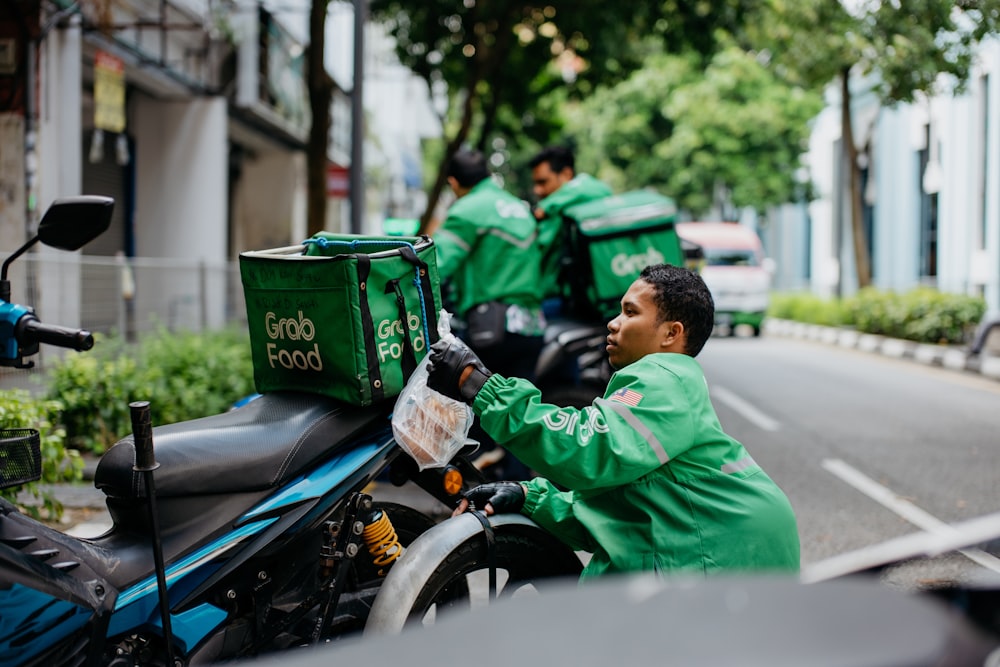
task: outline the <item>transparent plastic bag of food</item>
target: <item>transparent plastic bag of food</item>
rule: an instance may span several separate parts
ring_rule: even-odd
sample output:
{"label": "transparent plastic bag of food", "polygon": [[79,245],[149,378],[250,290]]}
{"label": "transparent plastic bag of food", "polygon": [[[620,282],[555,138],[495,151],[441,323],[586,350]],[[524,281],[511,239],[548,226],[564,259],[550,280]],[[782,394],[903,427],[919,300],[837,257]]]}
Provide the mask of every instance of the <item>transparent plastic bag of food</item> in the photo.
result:
{"label": "transparent plastic bag of food", "polygon": [[[437,392],[427,386],[429,354],[421,361],[397,398],[392,417],[392,429],[397,443],[417,463],[420,470],[444,466],[467,444],[475,444],[467,438],[474,416],[471,407],[463,402],[452,399]],[[455,338],[450,329],[450,315],[444,310],[439,312],[438,333],[442,339]]]}

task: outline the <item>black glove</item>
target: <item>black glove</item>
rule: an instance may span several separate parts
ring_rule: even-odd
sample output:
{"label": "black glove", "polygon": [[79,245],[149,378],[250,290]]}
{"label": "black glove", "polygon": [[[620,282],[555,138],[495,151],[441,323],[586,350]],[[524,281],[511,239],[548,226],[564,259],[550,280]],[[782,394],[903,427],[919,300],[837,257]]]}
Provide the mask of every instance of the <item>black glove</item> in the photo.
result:
{"label": "black glove", "polygon": [[[492,373],[466,344],[455,337],[448,340],[440,340],[431,346],[427,385],[432,389],[450,398],[472,404],[480,390]],[[459,388],[459,381],[464,370],[467,366],[473,366],[473,372]]]}
{"label": "black glove", "polygon": [[525,492],[521,483],[510,481],[499,481],[478,485],[463,495],[477,510],[484,510],[487,504],[491,504],[495,513],[515,513],[520,511],[525,501]]}

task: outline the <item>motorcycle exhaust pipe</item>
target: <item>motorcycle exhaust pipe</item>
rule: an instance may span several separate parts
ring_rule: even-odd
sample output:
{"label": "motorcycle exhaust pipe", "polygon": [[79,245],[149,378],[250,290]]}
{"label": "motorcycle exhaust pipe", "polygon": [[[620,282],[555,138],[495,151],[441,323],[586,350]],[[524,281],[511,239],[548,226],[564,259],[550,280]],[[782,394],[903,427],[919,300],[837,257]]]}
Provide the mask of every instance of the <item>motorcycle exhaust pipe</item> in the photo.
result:
{"label": "motorcycle exhaust pipe", "polygon": [[174,664],[173,646],[168,593],[167,589],[160,531],[159,527],[153,471],[159,467],[154,455],[149,401],[137,401],[129,404],[135,451],[135,464],[132,470],[143,474],[147,497],[155,573],[157,581],[160,613],[169,666]]}

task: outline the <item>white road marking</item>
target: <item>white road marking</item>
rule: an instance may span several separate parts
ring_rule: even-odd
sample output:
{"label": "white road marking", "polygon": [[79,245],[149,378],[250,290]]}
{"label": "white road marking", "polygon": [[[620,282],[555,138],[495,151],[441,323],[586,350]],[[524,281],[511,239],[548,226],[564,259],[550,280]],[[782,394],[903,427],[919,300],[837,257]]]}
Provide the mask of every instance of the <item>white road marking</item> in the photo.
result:
{"label": "white road marking", "polygon": [[732,392],[722,387],[712,385],[710,392],[717,400],[736,412],[761,429],[767,431],[778,431],[781,427],[780,423]]}
{"label": "white road marking", "polygon": [[[933,533],[950,534],[957,532],[953,527],[910,502],[902,498],[883,485],[873,480],[840,459],[827,459],[822,461],[822,467],[835,476],[922,530]],[[977,548],[959,549],[961,554],[980,565],[1000,574],[1000,559]]]}

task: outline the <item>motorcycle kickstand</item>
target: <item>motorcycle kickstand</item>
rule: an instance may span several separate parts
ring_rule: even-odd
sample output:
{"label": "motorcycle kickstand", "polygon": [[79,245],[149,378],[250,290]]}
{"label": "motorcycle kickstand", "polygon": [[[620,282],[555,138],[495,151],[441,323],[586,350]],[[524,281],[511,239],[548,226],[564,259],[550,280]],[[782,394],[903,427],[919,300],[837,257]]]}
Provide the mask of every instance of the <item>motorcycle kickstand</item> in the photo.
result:
{"label": "motorcycle kickstand", "polygon": [[[322,631],[328,623],[328,617],[335,608],[346,581],[347,567],[353,563],[353,559],[360,549],[364,523],[358,520],[359,513],[369,511],[372,505],[372,497],[356,492],[348,501],[342,523],[326,521],[323,539],[324,544],[320,551],[320,566],[319,579],[323,582],[319,590],[309,596],[285,617],[274,622],[266,622],[266,612],[257,614],[259,625],[263,616],[268,633],[239,652],[240,657],[255,655],[271,641],[301,619],[312,609],[321,604],[321,611],[310,634],[310,644],[317,644],[322,637]],[[257,632],[262,633],[264,628],[258,625]],[[343,530],[341,526],[349,526],[349,530]]]}
{"label": "motorcycle kickstand", "polygon": [[320,574],[324,582],[325,598],[322,602],[322,609],[316,620],[311,637],[311,644],[318,644],[322,638],[323,630],[329,623],[331,615],[338,603],[347,579],[346,574],[360,548],[366,522],[358,516],[371,514],[372,498],[366,494],[356,492],[349,500],[343,521],[339,526],[332,522],[328,525],[320,557]]}

